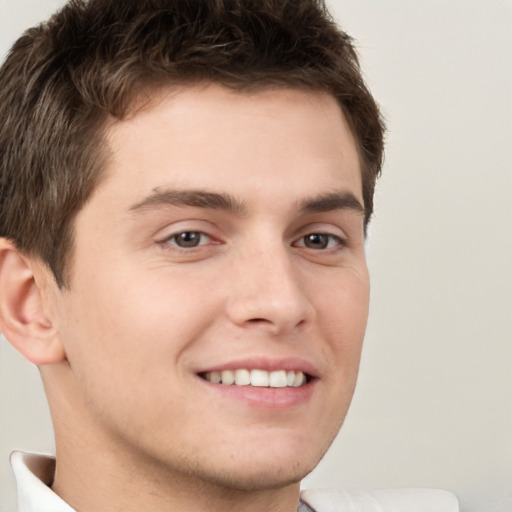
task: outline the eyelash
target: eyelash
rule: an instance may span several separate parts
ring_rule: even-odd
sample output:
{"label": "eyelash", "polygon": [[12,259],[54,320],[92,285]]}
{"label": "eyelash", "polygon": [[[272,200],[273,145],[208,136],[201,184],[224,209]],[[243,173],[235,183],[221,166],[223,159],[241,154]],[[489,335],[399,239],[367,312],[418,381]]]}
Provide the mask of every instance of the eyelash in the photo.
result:
{"label": "eyelash", "polygon": [[[344,248],[347,244],[346,240],[336,235],[320,232],[313,232],[302,236],[291,245],[295,247],[303,247],[317,251],[328,251],[336,248]],[[201,242],[207,239],[207,243],[212,241],[212,237],[201,231],[183,231],[172,235],[161,242],[162,245],[167,246],[172,245],[178,248],[178,250],[182,250],[186,251],[198,248],[206,244]],[[325,247],[316,247],[308,246],[308,238],[311,243],[315,239],[327,239]],[[178,242],[180,236],[184,239],[185,245],[180,245]],[[197,241],[197,245],[193,245],[196,240]],[[191,243],[192,245],[186,245],[187,243]]]}
{"label": "eyelash", "polygon": [[[338,236],[329,233],[317,232],[313,232],[307,234],[303,236],[296,242],[293,245],[297,247],[304,247],[315,250],[322,251],[326,251],[344,247],[347,245],[346,240]],[[327,237],[327,246],[318,248],[310,247],[306,244],[308,239],[311,241],[315,238],[319,238],[322,237]]]}
{"label": "eyelash", "polygon": [[[204,232],[198,231],[183,231],[172,235],[161,242],[164,245],[173,245],[179,248],[179,250],[185,250],[194,249],[201,246],[206,244],[200,242],[206,238],[211,242],[212,238]],[[183,237],[184,235],[191,236],[192,234],[192,238],[199,236],[199,241],[197,245],[181,246],[177,243],[178,237]],[[187,242],[187,240],[184,241]]]}

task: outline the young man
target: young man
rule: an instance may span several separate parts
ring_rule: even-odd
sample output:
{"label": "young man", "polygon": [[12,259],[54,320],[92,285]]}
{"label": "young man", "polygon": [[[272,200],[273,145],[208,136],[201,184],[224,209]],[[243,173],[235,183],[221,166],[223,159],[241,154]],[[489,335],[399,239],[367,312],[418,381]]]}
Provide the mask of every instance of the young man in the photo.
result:
{"label": "young man", "polygon": [[56,462],[36,456],[14,456],[17,468],[26,463],[44,482],[22,477],[20,493],[22,510],[135,511],[294,511],[311,509],[299,499],[299,481],[317,465],[343,423],[354,389],[368,311],[369,283],[364,251],[364,232],[372,213],[373,189],[382,164],[383,126],[377,105],[364,84],[350,38],[336,27],[320,0],[136,0],[74,0],[47,23],[28,31],[13,47],[0,73],[0,331],[27,359],[39,366],[51,409],[56,439]]}

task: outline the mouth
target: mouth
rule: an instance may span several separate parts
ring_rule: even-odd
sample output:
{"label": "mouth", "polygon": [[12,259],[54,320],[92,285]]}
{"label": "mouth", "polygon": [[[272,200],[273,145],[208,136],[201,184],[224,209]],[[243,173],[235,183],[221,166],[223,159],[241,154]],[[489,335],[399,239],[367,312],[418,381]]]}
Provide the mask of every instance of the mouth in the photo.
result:
{"label": "mouth", "polygon": [[203,372],[199,373],[199,377],[208,382],[214,384],[218,384],[226,386],[242,386],[262,388],[299,388],[304,386],[311,381],[311,376],[299,370],[282,370],[269,371],[258,369],[251,369],[241,368],[239,369]]}

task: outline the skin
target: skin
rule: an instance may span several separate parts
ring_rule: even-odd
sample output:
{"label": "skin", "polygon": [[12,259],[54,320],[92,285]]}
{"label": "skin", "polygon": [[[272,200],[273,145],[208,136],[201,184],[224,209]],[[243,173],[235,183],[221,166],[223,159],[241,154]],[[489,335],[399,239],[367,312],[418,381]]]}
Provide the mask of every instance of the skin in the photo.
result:
{"label": "skin", "polygon": [[[75,241],[68,289],[59,290],[43,266],[33,265],[47,331],[51,333],[54,358],[41,366],[56,431],[58,463],[53,489],[79,511],[181,510],[296,511],[300,480],[315,467],[340,429],[354,390],[368,311],[369,282],[364,250],[361,173],[354,140],[336,100],[325,93],[287,89],[240,94],[215,85],[197,86],[159,93],[151,103],[128,120],[112,123],[106,134],[111,153],[107,175],[76,219]],[[251,388],[255,392],[208,383],[198,375],[206,370],[250,366],[306,368],[312,376],[306,388],[278,390]],[[200,239],[197,247],[179,247],[176,234],[193,232]]]}

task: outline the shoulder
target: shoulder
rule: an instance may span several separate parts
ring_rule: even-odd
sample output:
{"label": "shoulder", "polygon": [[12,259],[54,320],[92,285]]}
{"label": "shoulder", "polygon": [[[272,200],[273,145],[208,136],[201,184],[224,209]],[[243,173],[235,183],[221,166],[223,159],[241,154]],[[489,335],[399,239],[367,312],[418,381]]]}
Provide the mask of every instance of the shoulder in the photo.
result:
{"label": "shoulder", "polygon": [[32,453],[25,453],[20,451],[16,451],[11,454],[10,460],[17,486],[18,507],[20,512],[76,512],[51,490],[50,485],[53,480],[55,468],[55,458],[49,455]]}
{"label": "shoulder", "polygon": [[459,505],[456,496],[448,491],[437,489],[407,488],[399,489],[357,490],[335,489],[314,489],[301,491],[301,500],[311,507],[316,512],[448,512],[459,512]]}

